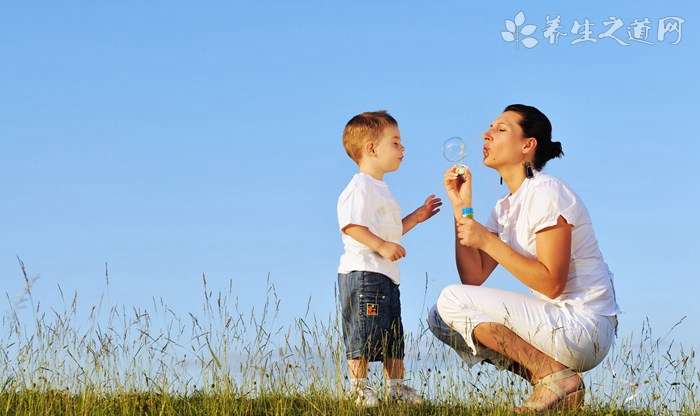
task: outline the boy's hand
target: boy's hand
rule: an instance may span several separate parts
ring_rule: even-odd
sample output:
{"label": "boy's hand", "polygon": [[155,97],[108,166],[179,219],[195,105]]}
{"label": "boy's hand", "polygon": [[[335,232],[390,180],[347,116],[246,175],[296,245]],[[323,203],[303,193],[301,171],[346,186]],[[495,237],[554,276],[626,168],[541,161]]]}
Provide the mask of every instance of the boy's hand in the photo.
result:
{"label": "boy's hand", "polygon": [[442,200],[434,195],[429,195],[426,199],[423,205],[416,209],[413,213],[415,217],[416,223],[420,223],[427,220],[436,214],[441,210],[439,208],[442,204]]}
{"label": "boy's hand", "polygon": [[378,247],[377,252],[384,258],[391,261],[395,261],[406,256],[405,249],[400,245],[389,241],[385,241]]}

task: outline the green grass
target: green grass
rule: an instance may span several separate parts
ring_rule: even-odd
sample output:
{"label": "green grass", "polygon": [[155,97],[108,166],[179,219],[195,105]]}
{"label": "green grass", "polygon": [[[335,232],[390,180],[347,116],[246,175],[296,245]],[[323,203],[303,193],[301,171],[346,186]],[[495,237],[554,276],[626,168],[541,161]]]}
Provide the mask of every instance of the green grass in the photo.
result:
{"label": "green grass", "polygon": [[[294,415],[470,415],[478,416],[497,415],[507,415],[511,413],[508,406],[486,406],[459,404],[435,404],[429,403],[418,406],[410,406],[398,403],[387,403],[373,409],[358,409],[351,401],[337,399],[321,393],[311,393],[291,396],[267,395],[252,399],[223,394],[203,394],[183,396],[143,393],[104,395],[87,392],[75,395],[64,391],[25,391],[20,394],[10,395],[6,394],[0,395],[3,413],[7,415],[40,415],[44,414],[61,415],[113,415],[117,416],[138,415]],[[625,410],[600,407],[579,409],[575,414],[588,415],[654,415],[653,411]],[[568,414],[554,411],[548,414]]]}
{"label": "green grass", "polygon": [[[25,292],[17,299],[8,298],[9,312],[3,316],[0,331],[0,415],[292,415],[315,414],[342,415],[506,415],[529,394],[530,385],[512,374],[499,372],[489,365],[466,367],[453,352],[423,327],[406,336],[407,382],[427,396],[427,404],[417,407],[388,402],[373,410],[360,410],[344,398],[348,382],[337,314],[321,318],[309,312],[279,324],[280,300],[271,284],[260,309],[241,312],[237,297],[248,295],[243,291],[236,293],[230,281],[226,291],[213,292],[203,275],[202,310],[180,316],[162,299],[155,299],[147,308],[107,304],[108,295],[79,312],[76,292],[67,301],[60,286],[58,291],[64,310],[44,309],[31,296],[35,282],[20,259]],[[695,364],[695,351],[675,344],[671,337],[672,329],[656,337],[648,323],[620,341],[601,366],[584,375],[587,388],[586,407],[575,414],[604,415],[700,414],[700,374]],[[370,384],[381,386],[381,373],[377,365],[370,371]],[[109,288],[109,274],[105,268],[106,292]]]}

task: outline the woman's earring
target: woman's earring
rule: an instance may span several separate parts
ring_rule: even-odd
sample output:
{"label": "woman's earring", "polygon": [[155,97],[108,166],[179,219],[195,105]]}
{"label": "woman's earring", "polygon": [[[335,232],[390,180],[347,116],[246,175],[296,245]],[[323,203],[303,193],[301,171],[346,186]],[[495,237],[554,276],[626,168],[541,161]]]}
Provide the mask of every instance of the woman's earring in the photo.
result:
{"label": "woman's earring", "polygon": [[525,170],[525,174],[527,178],[533,178],[534,176],[531,162],[527,162],[524,164]]}
{"label": "woman's earring", "polygon": [[504,178],[500,177],[500,185],[504,184],[503,183],[503,179]]}

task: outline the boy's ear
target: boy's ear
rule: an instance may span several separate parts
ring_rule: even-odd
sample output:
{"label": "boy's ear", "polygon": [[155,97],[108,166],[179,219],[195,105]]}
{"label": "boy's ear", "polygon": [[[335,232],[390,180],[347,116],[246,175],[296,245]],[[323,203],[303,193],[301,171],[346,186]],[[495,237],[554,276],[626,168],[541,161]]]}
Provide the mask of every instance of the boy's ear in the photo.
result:
{"label": "boy's ear", "polygon": [[370,156],[374,155],[375,151],[375,146],[373,142],[371,141],[367,141],[364,146],[365,154]]}

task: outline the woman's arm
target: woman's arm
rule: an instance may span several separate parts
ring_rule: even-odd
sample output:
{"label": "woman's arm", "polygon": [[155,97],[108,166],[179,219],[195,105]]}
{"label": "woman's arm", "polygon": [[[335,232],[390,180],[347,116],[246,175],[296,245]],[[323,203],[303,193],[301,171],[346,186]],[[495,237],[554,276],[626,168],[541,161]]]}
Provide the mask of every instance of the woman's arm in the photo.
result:
{"label": "woman's arm", "polygon": [[455,221],[455,255],[457,268],[460,279],[463,284],[474,285],[478,286],[484,283],[498,264],[490,255],[479,249],[461,245],[459,241],[458,234],[457,221]]}
{"label": "woman's arm", "polygon": [[463,284],[475,285],[481,285],[488,277],[494,269],[497,264],[490,256],[481,250],[463,245],[459,242],[457,225],[461,214],[462,208],[472,206],[472,188],[471,184],[472,180],[470,168],[463,166],[458,167],[464,170],[459,175],[457,171],[458,166],[454,165],[444,173],[444,186],[453,208],[455,221],[455,257],[456,265],[460,279]]}
{"label": "woman's arm", "polygon": [[[550,298],[555,298],[563,292],[567,281],[571,251],[571,227],[562,216],[559,216],[556,225],[544,229],[536,233],[536,258],[532,259],[517,252],[493,234],[485,230],[481,231],[484,237],[473,241],[481,241],[478,245],[484,252],[504,267],[528,287]],[[459,234],[473,234],[471,228],[475,225],[466,221],[468,225],[467,230],[461,230]],[[472,241],[468,235],[466,239]]]}

